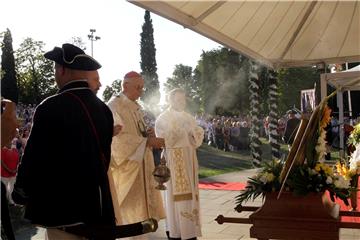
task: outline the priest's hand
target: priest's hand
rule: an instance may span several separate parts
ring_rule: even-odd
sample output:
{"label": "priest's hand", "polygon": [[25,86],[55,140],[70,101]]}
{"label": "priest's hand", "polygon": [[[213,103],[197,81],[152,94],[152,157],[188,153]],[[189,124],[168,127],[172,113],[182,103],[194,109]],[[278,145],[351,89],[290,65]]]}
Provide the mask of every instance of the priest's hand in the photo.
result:
{"label": "priest's hand", "polygon": [[150,147],[154,148],[155,149],[159,149],[165,147],[165,142],[163,138],[149,137],[147,139],[147,146]]}
{"label": "priest's hand", "polygon": [[114,136],[118,135],[121,131],[123,127],[121,126],[123,125],[118,124],[116,125],[114,125],[113,130],[113,136]]}
{"label": "priest's hand", "polygon": [[154,128],[147,128],[146,133],[147,131],[147,136],[150,137],[155,137],[155,132]]}

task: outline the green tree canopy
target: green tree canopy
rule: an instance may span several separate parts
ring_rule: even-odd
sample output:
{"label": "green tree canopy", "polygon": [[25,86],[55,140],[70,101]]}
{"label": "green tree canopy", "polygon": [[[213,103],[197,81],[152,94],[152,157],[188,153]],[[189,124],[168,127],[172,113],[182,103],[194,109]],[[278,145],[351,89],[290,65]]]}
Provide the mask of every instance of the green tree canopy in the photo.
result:
{"label": "green tree canopy", "polygon": [[249,100],[248,83],[248,74],[249,64],[247,58],[227,48],[221,48],[201,53],[201,57],[195,70],[195,78],[197,78],[199,82],[198,89],[201,107],[205,112],[213,114],[232,114],[247,113],[249,108],[248,98]]}
{"label": "green tree canopy", "polygon": [[56,93],[57,89],[55,83],[53,62],[48,60],[44,56],[44,49],[43,51],[44,43],[41,41],[36,41],[31,38],[27,38],[20,44],[20,48],[16,52],[16,68],[18,75],[19,96],[19,100],[24,103],[31,104],[39,104],[43,99]]}
{"label": "green tree canopy", "polygon": [[193,75],[192,67],[183,65],[179,64],[175,66],[172,77],[168,78],[166,83],[164,84],[165,86],[165,90],[167,93],[173,89],[176,88],[180,88],[184,90],[185,90],[187,98],[187,106],[190,112],[198,112],[199,110],[200,104],[199,87],[198,89],[199,84],[198,80],[195,76],[195,74]]}
{"label": "green tree canopy", "polygon": [[109,101],[111,97],[117,95],[121,92],[122,88],[121,86],[122,82],[120,79],[116,79],[118,80],[113,81],[111,85],[112,86],[106,86],[105,91],[104,89],[103,96],[104,102],[105,102]]}
{"label": "green tree canopy", "polygon": [[301,90],[314,88],[314,84],[316,83],[318,90],[320,87],[319,81],[320,79],[320,74],[318,70],[314,67],[300,67],[296,68],[280,69],[278,74],[279,84],[279,90],[280,94],[279,99],[279,109],[280,113],[284,114],[287,110],[293,108],[293,105],[299,109],[301,104],[300,99]]}
{"label": "green tree canopy", "polygon": [[3,34],[2,32],[3,38],[3,42],[1,45],[2,54],[1,59],[1,69],[0,73],[1,81],[1,95],[5,98],[11,100],[16,103],[18,102],[18,90],[16,74],[15,66],[15,62],[12,43],[12,38],[11,33],[8,28]]}

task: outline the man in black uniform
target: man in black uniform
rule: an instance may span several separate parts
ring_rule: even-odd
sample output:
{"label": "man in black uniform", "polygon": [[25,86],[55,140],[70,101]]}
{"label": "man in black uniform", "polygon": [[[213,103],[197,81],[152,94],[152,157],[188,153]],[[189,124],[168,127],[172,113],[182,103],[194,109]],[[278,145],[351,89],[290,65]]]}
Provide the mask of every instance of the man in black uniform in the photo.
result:
{"label": "man in black uniform", "polygon": [[70,44],[64,44],[62,48],[56,47],[51,51],[44,54],[45,58],[55,61],[55,79],[59,89],[58,93],[46,99],[38,106],[34,115],[33,126],[27,143],[19,170],[15,186],[15,198],[20,203],[26,204],[25,218],[29,219],[32,223],[48,227],[46,234],[48,239],[69,239],[74,237],[62,230],[65,226],[86,224],[91,225],[115,225],[114,211],[108,184],[107,171],[109,163],[113,130],[113,118],[110,110],[90,89],[86,80],[88,72],[96,70],[102,66],[96,60],[86,54],[79,48]]}
{"label": "man in black uniform", "polygon": [[80,48],[70,44],[63,44],[62,48],[56,47],[51,51],[46,53],[45,58],[55,61],[55,80],[60,90],[57,94],[46,99],[37,107],[33,120],[33,125],[18,172],[13,194],[13,198],[16,203],[26,205],[25,217],[34,224],[46,227],[46,239],[82,239],[86,237],[92,239],[112,239],[140,234],[156,230],[158,224],[151,219],[146,221],[129,225],[115,227],[115,221],[114,212],[107,174],[109,164],[114,121],[110,110],[93,92],[89,87],[87,80],[91,74],[102,66],[97,61],[83,52]]}
{"label": "man in black uniform", "polygon": [[296,111],[292,110],[291,109],[288,113],[288,120],[287,120],[283,138],[284,142],[290,146],[292,145],[298,129],[300,124],[301,120],[296,117],[295,118]]}

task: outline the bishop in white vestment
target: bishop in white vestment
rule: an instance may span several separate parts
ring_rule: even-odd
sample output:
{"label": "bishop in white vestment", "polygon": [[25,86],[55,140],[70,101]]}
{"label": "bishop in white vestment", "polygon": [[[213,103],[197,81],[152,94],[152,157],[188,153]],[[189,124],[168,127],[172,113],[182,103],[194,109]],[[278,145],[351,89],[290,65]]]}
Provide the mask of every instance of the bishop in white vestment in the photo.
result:
{"label": "bishop in white vestment", "polygon": [[136,101],[142,93],[144,82],[141,76],[133,71],[124,76],[123,91],[119,96],[114,97],[109,101],[108,105],[113,114],[115,125],[120,124],[122,128],[120,133],[113,137],[111,152],[111,160],[108,174],[112,196],[117,225],[129,224],[139,222],[149,218],[164,219],[165,215],[160,191],[155,189],[157,184],[152,174],[154,167],[154,161],[152,151],[152,147],[158,148],[162,147],[164,140],[147,135],[143,115],[139,106]]}
{"label": "bishop in white vestment", "polygon": [[204,132],[202,128],[198,126],[194,118],[189,114],[183,111],[185,107],[185,92],[181,89],[174,89],[170,94],[169,98],[170,102],[170,108],[164,111],[157,119],[155,125],[155,130],[156,136],[165,139],[165,150],[164,152],[167,164],[170,170],[171,176],[170,180],[166,184],[167,190],[165,191],[166,229],[171,238],[192,239],[201,236],[201,231],[198,180],[198,162],[196,154],[196,148],[200,146],[203,140]]}

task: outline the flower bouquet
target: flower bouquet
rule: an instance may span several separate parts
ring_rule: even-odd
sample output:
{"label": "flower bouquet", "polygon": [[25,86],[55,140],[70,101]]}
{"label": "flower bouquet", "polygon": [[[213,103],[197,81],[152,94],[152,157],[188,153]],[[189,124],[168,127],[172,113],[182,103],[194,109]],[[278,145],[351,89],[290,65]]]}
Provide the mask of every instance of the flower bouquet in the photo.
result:
{"label": "flower bouquet", "polygon": [[311,193],[322,193],[329,191],[331,200],[335,202],[335,198],[339,198],[348,206],[348,199],[353,188],[350,185],[350,179],[347,172],[341,171],[337,168],[334,168],[324,162],[324,158],[326,154],[326,132],[325,128],[331,120],[331,110],[327,105],[328,99],[336,94],[334,92],[323,100],[314,110],[310,116],[302,118],[292,146],[285,160],[280,162],[275,160],[264,164],[260,172],[255,176],[249,179],[246,187],[236,198],[237,207],[241,207],[241,205],[249,200],[253,200],[260,196],[264,197],[269,193],[276,193],[279,200],[283,191],[291,192],[295,195],[301,196],[305,196]]}
{"label": "flower bouquet", "polygon": [[360,172],[360,123],[358,123],[354,128],[349,137],[348,141],[348,145],[351,145],[354,150],[351,155],[350,157],[348,166],[344,163],[338,163],[338,168],[342,168],[342,169],[351,181],[351,185],[355,190],[352,192],[351,197],[351,201],[352,209],[355,210],[357,209],[357,202],[358,180]]}

